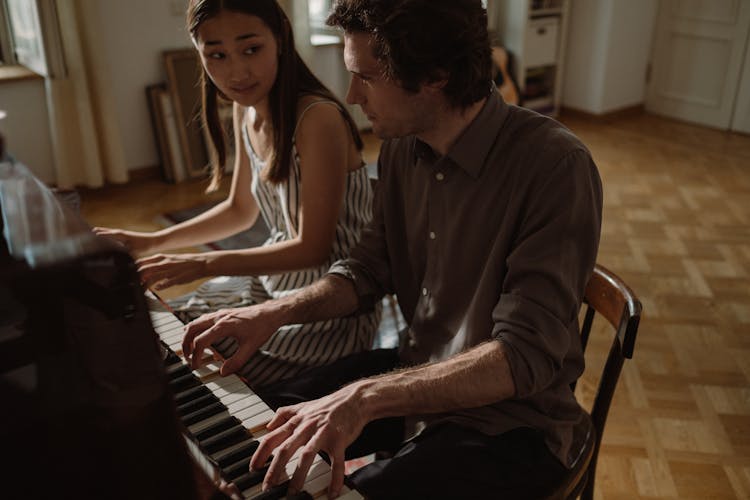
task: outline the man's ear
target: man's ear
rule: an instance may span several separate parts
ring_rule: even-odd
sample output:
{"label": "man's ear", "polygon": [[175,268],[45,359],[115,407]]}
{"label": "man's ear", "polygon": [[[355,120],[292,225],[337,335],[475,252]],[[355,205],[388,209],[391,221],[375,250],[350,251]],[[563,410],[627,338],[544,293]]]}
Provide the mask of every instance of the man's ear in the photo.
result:
{"label": "man's ear", "polygon": [[445,86],[447,85],[448,81],[448,74],[442,74],[432,80],[429,80],[423,83],[423,88],[438,91],[442,91]]}

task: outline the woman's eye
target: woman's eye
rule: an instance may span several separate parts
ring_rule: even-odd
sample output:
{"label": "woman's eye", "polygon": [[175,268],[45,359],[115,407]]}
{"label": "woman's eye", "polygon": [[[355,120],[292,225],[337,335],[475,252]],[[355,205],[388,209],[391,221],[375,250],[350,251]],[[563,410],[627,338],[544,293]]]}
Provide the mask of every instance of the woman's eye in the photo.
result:
{"label": "woman's eye", "polygon": [[258,51],[261,48],[258,46],[252,46],[254,47],[249,47],[243,52],[246,54],[252,54]]}
{"label": "woman's eye", "polygon": [[223,53],[217,52],[209,54],[208,55],[207,57],[211,59],[222,59],[225,57]]}

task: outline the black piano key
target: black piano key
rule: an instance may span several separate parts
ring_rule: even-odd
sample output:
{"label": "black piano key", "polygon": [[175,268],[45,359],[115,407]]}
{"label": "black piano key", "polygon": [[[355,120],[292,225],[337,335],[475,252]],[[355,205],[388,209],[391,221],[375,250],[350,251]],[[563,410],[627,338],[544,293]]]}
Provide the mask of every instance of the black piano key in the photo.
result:
{"label": "black piano key", "polygon": [[266,466],[261,469],[257,470],[250,470],[237,478],[233,482],[237,487],[241,491],[248,489],[261,483],[268,469],[268,466]]}
{"label": "black piano key", "polygon": [[200,386],[193,387],[180,392],[176,393],[174,397],[176,405],[181,405],[187,402],[207,394],[211,394],[211,391],[207,387],[203,385],[198,385]]}
{"label": "black piano key", "polygon": [[222,476],[230,482],[237,478],[246,472],[249,472],[249,464],[252,456],[248,456],[232,464],[225,468],[222,468]]}
{"label": "black piano key", "polygon": [[166,358],[164,360],[164,366],[167,367],[174,364],[179,363],[181,363],[181,358],[175,353],[171,349],[167,348],[168,349]]}
{"label": "black piano key", "polygon": [[244,458],[251,457],[258,447],[260,442],[253,438],[248,438],[245,445],[239,447],[228,454],[222,455],[218,459],[215,457],[211,457],[213,462],[220,468],[227,467]]}
{"label": "black piano key", "polygon": [[303,490],[292,494],[287,493],[289,482],[289,480],[259,494],[253,497],[253,500],[275,500],[279,499],[294,500],[313,500],[313,496],[309,493]]}
{"label": "black piano key", "polygon": [[270,488],[256,496],[253,496],[254,500],[276,500],[283,499],[287,497],[287,493],[289,481],[285,481],[285,482]]}
{"label": "black piano key", "polygon": [[190,426],[220,413],[226,411],[226,407],[219,401],[208,406],[184,416],[181,419],[186,428]]}
{"label": "black piano key", "polygon": [[286,499],[289,500],[313,500],[314,497],[308,492],[303,490],[293,494],[287,494]]}
{"label": "black piano key", "polygon": [[175,379],[169,380],[169,385],[172,391],[175,393],[181,392],[187,389],[201,385],[201,381],[191,373],[182,376]]}
{"label": "black piano key", "polygon": [[213,454],[219,451],[227,449],[232,446],[241,442],[247,438],[248,434],[245,428],[241,426],[238,426],[234,428],[226,430],[218,434],[203,441],[199,442],[199,446],[208,454]]}
{"label": "black piano key", "polygon": [[187,402],[177,407],[177,411],[180,416],[184,416],[215,403],[220,402],[220,400],[213,394],[209,392],[209,393]]}
{"label": "black piano key", "polygon": [[[219,433],[236,426],[241,425],[241,421],[233,416],[229,416],[219,421],[207,428],[195,434],[194,438],[199,442],[211,437]],[[246,430],[246,434],[251,437],[250,432]]]}
{"label": "black piano key", "polygon": [[167,371],[168,378],[171,380],[175,379],[192,372],[192,369],[188,365],[180,363],[181,364],[176,364],[168,368]]}

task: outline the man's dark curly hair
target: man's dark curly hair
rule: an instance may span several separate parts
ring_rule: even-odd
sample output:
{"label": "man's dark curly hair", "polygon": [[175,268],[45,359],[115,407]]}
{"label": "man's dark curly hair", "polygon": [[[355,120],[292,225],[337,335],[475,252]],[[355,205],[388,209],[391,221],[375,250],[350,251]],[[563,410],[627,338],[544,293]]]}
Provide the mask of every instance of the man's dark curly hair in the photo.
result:
{"label": "man's dark curly hair", "polygon": [[385,64],[385,77],[398,82],[406,91],[417,92],[422,84],[447,79],[444,92],[452,106],[464,108],[487,96],[491,88],[491,56],[486,13],[479,0],[337,0],[327,20],[329,26],[338,27],[349,33],[361,32],[372,35],[374,56]]}

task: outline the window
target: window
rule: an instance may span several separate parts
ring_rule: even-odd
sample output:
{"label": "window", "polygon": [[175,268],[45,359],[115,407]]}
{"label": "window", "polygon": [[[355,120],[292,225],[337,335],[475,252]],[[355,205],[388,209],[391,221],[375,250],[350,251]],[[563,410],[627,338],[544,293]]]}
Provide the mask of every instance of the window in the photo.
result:
{"label": "window", "polygon": [[0,0],[0,65],[19,65],[41,75],[47,74],[41,17],[38,8],[47,9],[54,15],[55,11],[49,9],[55,5],[51,0],[41,0],[37,1],[25,0]]}
{"label": "window", "polygon": [[4,1],[0,1],[0,65],[15,64],[15,57],[12,49],[11,38],[10,33],[11,35],[9,20],[5,3]]}
{"label": "window", "polygon": [[342,40],[341,35],[337,30],[326,25],[326,21],[332,4],[332,0],[308,0],[309,27],[310,31],[310,41],[312,46],[321,45],[339,44]]}
{"label": "window", "polygon": [[39,14],[37,10],[37,2],[26,0],[4,0],[6,10],[10,27],[10,38],[16,62],[23,65],[36,72],[42,74],[46,73],[43,45],[39,20]]}

